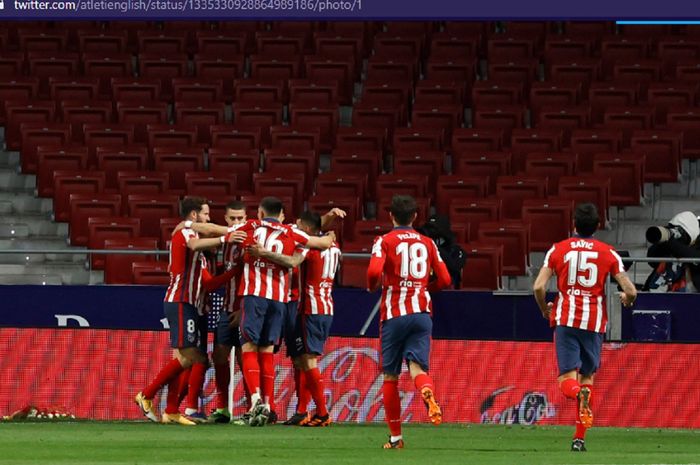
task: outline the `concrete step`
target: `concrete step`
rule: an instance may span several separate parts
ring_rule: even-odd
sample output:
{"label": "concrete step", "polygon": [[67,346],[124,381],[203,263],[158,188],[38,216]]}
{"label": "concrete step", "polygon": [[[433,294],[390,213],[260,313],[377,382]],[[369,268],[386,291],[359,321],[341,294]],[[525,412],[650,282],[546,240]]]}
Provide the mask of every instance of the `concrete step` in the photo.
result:
{"label": "concrete step", "polygon": [[[16,276],[17,282],[13,284],[31,284],[35,283],[32,277],[41,276],[48,276],[59,277],[62,284],[90,284],[91,274],[82,264],[50,263],[30,263],[25,265],[17,264],[12,264],[0,265],[0,276]],[[22,282],[22,277],[27,277],[26,282]]]}
{"label": "concrete step", "polygon": [[36,189],[36,175],[26,175],[18,174],[15,168],[0,168],[0,187],[2,185],[4,190],[11,190]]}
{"label": "concrete step", "polygon": [[11,201],[4,200],[0,200],[0,214],[11,214],[13,211],[13,205]]}
{"label": "concrete step", "polygon": [[686,211],[691,211],[697,214],[700,214],[700,197],[675,197],[665,197],[658,202],[657,210],[658,214],[657,216],[658,220],[653,224],[666,224],[672,217],[681,212]]}
{"label": "concrete step", "polygon": [[68,237],[68,223],[56,223],[50,220],[47,214],[14,214],[5,216],[0,219],[0,224],[24,224],[28,226],[29,230],[29,236],[53,236],[64,239]]}
{"label": "concrete step", "polygon": [[63,285],[62,280],[60,275],[29,275],[25,274],[21,275],[7,274],[0,273],[0,285]]}
{"label": "concrete step", "polygon": [[17,170],[20,165],[20,157],[19,152],[15,152],[0,150],[0,168],[9,168]]}
{"label": "concrete step", "polygon": [[[69,264],[74,263],[87,268],[87,262],[88,258],[87,254],[80,252],[82,248],[72,248],[67,245],[64,239],[50,237],[46,238],[42,237],[34,237],[36,238],[12,239],[0,239],[0,263],[7,264],[44,263],[48,262]],[[28,253],[37,250],[74,251],[76,253]]]}
{"label": "concrete step", "polygon": [[0,203],[8,202],[11,207],[11,211],[19,214],[23,214],[27,213],[32,214],[36,213],[49,214],[53,212],[53,199],[36,197],[32,194],[26,193],[0,192]]}

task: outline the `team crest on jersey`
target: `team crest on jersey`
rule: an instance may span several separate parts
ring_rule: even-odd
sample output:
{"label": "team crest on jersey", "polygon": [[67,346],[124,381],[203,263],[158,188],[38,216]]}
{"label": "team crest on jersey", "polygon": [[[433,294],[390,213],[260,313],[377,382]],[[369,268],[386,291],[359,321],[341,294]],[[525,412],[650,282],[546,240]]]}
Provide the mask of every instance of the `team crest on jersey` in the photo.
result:
{"label": "team crest on jersey", "polygon": [[192,343],[196,341],[195,340],[196,336],[194,334],[190,334],[187,336],[188,342]]}

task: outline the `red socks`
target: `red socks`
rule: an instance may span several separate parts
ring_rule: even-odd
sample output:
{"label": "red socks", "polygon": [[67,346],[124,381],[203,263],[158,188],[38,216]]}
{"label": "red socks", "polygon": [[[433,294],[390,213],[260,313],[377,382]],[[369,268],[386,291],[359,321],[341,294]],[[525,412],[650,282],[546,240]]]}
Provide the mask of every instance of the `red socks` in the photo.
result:
{"label": "red socks", "polygon": [[207,365],[203,363],[195,363],[192,367],[189,379],[189,384],[186,407],[192,409],[199,410],[199,397],[204,384]]}
{"label": "red socks", "polygon": [[576,379],[572,378],[567,378],[560,383],[560,389],[564,396],[570,399],[576,399],[581,387]]}
{"label": "red socks", "polygon": [[383,399],[386,421],[389,427],[392,436],[401,436],[401,407],[398,388],[398,381],[391,381],[385,380],[383,386]]}
{"label": "red socks", "polygon": [[298,403],[297,401],[296,413],[306,413],[308,409],[308,404],[311,398],[311,395],[307,387],[307,383],[306,374],[303,370],[295,368],[295,385]]}
{"label": "red socks", "polygon": [[166,400],[166,404],[165,413],[170,414],[177,414],[179,410],[180,400],[180,386],[181,376],[175,376],[168,384],[168,388]]}
{"label": "red socks", "polygon": [[252,395],[254,393],[259,392],[260,386],[260,367],[258,359],[258,352],[244,352],[242,356],[243,360],[243,371],[245,382]]}
{"label": "red socks", "polygon": [[177,405],[179,406],[185,398],[189,390],[189,382],[191,371],[191,367],[183,370],[180,374],[178,378],[179,382],[179,389]]}
{"label": "red socks", "polygon": [[171,382],[174,378],[178,376],[183,369],[183,368],[178,359],[172,359],[158,374],[151,384],[143,390],[143,394],[146,399],[153,399],[158,391],[165,385]]}
{"label": "red socks", "polygon": [[421,392],[423,388],[428,388],[434,392],[434,388],[433,381],[429,375],[424,373],[419,375],[415,377],[414,381],[416,389]]}
{"label": "red socks", "polygon": [[[309,391],[316,405],[316,414],[320,416],[326,416],[328,413],[325,401],[323,382],[322,377],[318,368],[314,368],[305,372],[306,383]],[[399,411],[400,413],[400,406]]]}
{"label": "red socks", "polygon": [[[573,439],[579,439],[584,440],[587,429],[583,426],[581,422],[577,419],[575,425],[576,427],[574,437]],[[577,417],[578,415],[578,410],[577,412]]]}
{"label": "red socks", "polygon": [[274,379],[275,375],[274,358],[274,353],[267,353],[261,352],[258,353],[260,366],[261,390],[264,403],[269,405],[271,411],[275,411],[274,398]]}
{"label": "red socks", "polygon": [[215,381],[217,392],[217,408],[224,409],[228,408],[228,389],[230,381],[230,368],[228,363],[215,365]]}

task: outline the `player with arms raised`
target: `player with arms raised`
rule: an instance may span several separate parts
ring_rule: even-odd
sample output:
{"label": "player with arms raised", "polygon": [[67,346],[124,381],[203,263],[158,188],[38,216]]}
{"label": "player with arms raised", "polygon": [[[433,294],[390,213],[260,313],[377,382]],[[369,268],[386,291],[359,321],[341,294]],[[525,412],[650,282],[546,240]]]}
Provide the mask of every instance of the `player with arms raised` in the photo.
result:
{"label": "player with arms raised", "polygon": [[[631,306],[637,295],[636,289],[625,273],[621,258],[610,245],[592,238],[599,224],[599,217],[595,204],[585,203],[577,206],[575,213],[575,237],[554,244],[545,257],[544,263],[534,285],[535,298],[544,317],[549,319],[551,325],[555,327],[555,343],[559,373],[559,386],[564,396],[577,401],[578,416],[571,451],[585,451],[585,433],[593,424],[591,401],[594,375],[599,367],[603,340],[607,324],[605,285],[609,275],[613,276],[623,290],[619,294],[623,306]],[[554,302],[546,302],[546,291],[547,283],[554,273],[557,278],[558,295]]]}
{"label": "player with arms raised", "polygon": [[[437,426],[442,422],[442,412],[435,399],[433,381],[428,374],[432,327],[430,291],[435,291],[449,287],[451,278],[434,242],[429,238],[416,232],[412,227],[417,215],[417,206],[413,197],[398,195],[392,198],[390,216],[395,228],[390,232],[375,239],[368,271],[368,288],[371,292],[381,286],[381,328],[382,368],[384,375],[383,391],[386,420],[391,433],[389,440],[382,448],[397,449],[405,447],[401,432],[401,406],[398,388],[398,380],[401,373],[403,360],[406,360],[410,374],[427,408],[430,421]],[[432,272],[437,279],[431,281]]]}

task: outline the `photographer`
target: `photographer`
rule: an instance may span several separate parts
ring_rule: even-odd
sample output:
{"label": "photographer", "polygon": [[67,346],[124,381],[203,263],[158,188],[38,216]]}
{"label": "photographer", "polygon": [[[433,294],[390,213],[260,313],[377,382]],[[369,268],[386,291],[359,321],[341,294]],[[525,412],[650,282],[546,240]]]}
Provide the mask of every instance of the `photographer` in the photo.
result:
{"label": "photographer", "polygon": [[458,288],[461,281],[461,273],[466,261],[466,253],[460,246],[455,243],[455,236],[451,229],[449,219],[445,216],[436,214],[429,217],[426,223],[421,227],[417,228],[418,232],[429,237],[434,241],[447,268],[452,279],[452,286]]}
{"label": "photographer", "polygon": [[[665,227],[661,226],[654,226],[649,228],[646,233],[647,241],[653,244],[648,249],[647,257],[700,258],[700,219],[693,212],[685,211],[674,216]],[[644,286],[644,290],[649,290],[653,283],[658,281],[662,273],[665,277],[670,290],[680,287],[677,282],[687,281],[687,291],[697,292],[700,288],[700,262],[680,264],[676,272],[672,271],[674,267],[664,263],[649,263],[654,269]]]}

